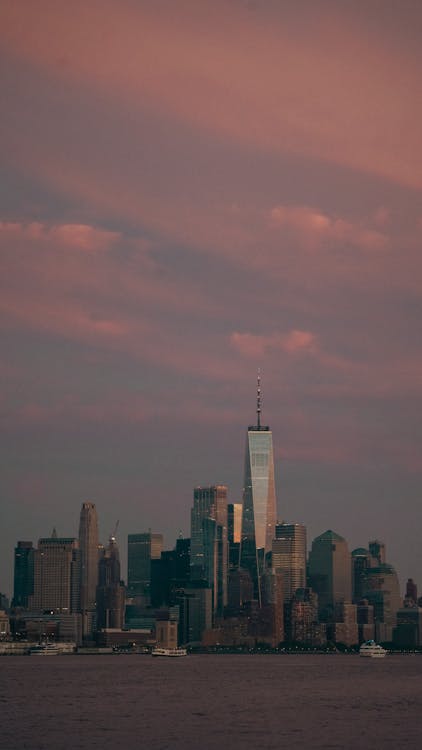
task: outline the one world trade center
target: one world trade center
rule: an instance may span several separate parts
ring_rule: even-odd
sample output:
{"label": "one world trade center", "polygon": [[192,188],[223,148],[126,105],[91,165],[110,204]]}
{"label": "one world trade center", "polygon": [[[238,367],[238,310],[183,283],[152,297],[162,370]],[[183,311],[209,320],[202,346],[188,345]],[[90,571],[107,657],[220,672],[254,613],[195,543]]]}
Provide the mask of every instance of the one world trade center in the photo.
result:
{"label": "one world trade center", "polygon": [[276,504],[273,455],[272,432],[268,426],[261,425],[261,390],[260,375],[258,375],[257,392],[257,415],[256,424],[248,427],[246,444],[243,495],[242,531],[240,553],[240,567],[249,571],[254,587],[254,598],[262,605],[262,576],[264,572],[266,553],[271,551],[275,531],[276,515]]}

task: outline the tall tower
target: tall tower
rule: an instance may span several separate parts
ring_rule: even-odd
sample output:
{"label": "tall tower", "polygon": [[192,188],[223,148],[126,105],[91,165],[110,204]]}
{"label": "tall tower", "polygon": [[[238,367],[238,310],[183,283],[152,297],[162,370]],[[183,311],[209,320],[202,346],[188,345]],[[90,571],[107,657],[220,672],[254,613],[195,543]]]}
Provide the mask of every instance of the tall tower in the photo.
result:
{"label": "tall tower", "polygon": [[96,606],[96,592],[98,581],[98,525],[96,508],[94,503],[84,502],[82,506],[80,514],[79,537],[79,544],[81,559],[81,575],[80,604],[83,617],[83,635],[86,636],[92,633],[94,622],[93,623]]}
{"label": "tall tower", "polygon": [[160,560],[163,547],[163,535],[158,533],[146,532],[147,533],[128,534],[128,595],[137,599],[140,606],[151,606],[151,585],[152,561],[156,560]]}
{"label": "tall tower", "polygon": [[27,608],[28,604],[29,596],[33,594],[34,580],[34,551],[32,542],[28,541],[18,541],[15,551],[14,562],[14,587],[13,606]]}
{"label": "tall tower", "polygon": [[97,628],[122,628],[124,623],[125,588],[120,578],[120,563],[119,552],[116,539],[114,535],[110,535],[108,545],[103,551],[102,555],[99,560],[99,580],[97,590]]}
{"label": "tall tower", "polygon": [[227,603],[228,557],[227,506],[227,488],[224,484],[205,487],[198,487],[194,489],[194,501],[191,513],[191,581],[205,581],[211,586],[213,593],[213,609],[214,615],[221,616]]}
{"label": "tall tower", "polygon": [[257,424],[248,427],[246,444],[244,478],[241,546],[240,553],[240,566],[249,571],[254,585],[254,595],[261,607],[262,601],[261,580],[264,570],[266,553],[271,551],[276,519],[276,499],[275,490],[272,433],[269,427],[261,425],[261,388],[260,377],[258,373],[257,388]]}

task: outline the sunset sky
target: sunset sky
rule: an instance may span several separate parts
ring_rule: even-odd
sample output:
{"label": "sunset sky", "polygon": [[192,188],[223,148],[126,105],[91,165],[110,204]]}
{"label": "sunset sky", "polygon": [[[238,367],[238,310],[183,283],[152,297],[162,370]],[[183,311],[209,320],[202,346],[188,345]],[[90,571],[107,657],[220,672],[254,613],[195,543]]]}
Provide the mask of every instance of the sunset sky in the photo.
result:
{"label": "sunset sky", "polygon": [[273,430],[279,519],[306,523],[309,541],[329,527],[346,537],[352,550],[376,537],[386,542],[388,561],[396,566],[402,582],[412,576],[422,589],[422,347],[422,138],[422,4],[417,0],[150,0],[3,0],[0,7],[1,195],[0,207],[1,459],[0,591],[12,594],[13,549],[18,538],[36,541],[56,527],[59,536],[77,535],[81,502],[96,502],[103,542],[120,519],[118,539],[126,572],[126,535],[150,529],[164,533],[166,548],[172,548],[179,531],[188,536],[194,485],[226,483],[232,503],[241,501],[245,428],[254,422],[256,375],[262,369],[263,419]]}

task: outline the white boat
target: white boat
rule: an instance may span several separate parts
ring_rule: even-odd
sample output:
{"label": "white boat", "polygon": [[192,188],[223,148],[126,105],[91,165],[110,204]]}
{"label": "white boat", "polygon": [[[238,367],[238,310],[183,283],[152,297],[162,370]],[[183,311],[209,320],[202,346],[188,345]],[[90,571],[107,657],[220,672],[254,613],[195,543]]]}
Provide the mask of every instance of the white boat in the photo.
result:
{"label": "white boat", "polygon": [[59,648],[55,644],[47,643],[40,643],[29,648],[29,654],[32,655],[43,656],[58,655],[60,652]]}
{"label": "white boat", "polygon": [[164,657],[179,657],[187,655],[187,650],[184,648],[180,648],[154,647],[151,652],[152,656],[159,657],[163,656]]}
{"label": "white boat", "polygon": [[359,651],[359,655],[362,657],[377,658],[384,658],[387,653],[387,651],[373,640],[369,640],[362,644]]}

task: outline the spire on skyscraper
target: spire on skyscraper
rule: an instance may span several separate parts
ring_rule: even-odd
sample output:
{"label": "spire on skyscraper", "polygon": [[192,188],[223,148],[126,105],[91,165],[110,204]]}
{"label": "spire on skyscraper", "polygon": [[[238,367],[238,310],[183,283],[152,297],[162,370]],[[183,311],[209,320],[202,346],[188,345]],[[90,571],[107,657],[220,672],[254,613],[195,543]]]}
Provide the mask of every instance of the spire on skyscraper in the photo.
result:
{"label": "spire on skyscraper", "polygon": [[261,603],[261,580],[265,566],[265,556],[271,550],[276,518],[276,505],[272,435],[270,427],[261,425],[261,375],[258,369],[257,388],[257,424],[249,427],[247,433],[245,457],[245,467],[243,493],[242,532],[240,550],[240,567],[249,571],[254,587],[255,598]]}

